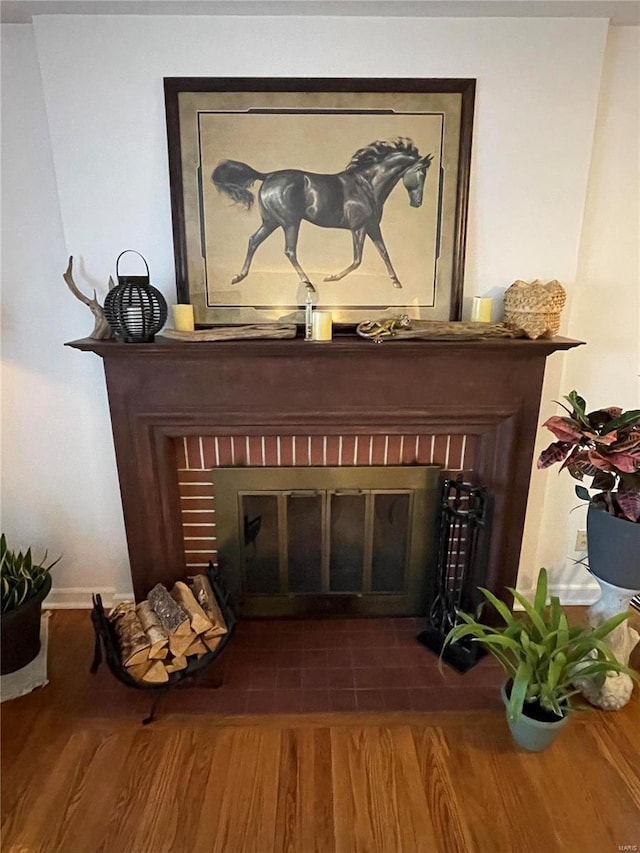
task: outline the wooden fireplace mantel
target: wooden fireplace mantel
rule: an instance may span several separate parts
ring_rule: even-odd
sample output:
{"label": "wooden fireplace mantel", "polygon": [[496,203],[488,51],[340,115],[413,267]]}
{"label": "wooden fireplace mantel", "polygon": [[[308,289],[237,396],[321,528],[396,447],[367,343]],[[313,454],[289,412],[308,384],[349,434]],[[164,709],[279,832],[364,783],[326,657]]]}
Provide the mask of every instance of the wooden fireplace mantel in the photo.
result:
{"label": "wooden fireplace mantel", "polygon": [[170,583],[185,574],[174,438],[187,435],[416,434],[435,431],[478,436],[474,470],[478,480],[492,492],[496,501],[487,585],[504,598],[504,585],[514,585],[517,573],[546,356],[583,343],[564,338],[532,341],[516,339],[444,342],[405,340],[378,344],[347,334],[324,344],[301,340],[249,340],[185,343],[158,337],[154,344],[132,344],[84,339],[66,344],[76,349],[93,352],[103,357],[134,590],[140,600],[156,582]]}

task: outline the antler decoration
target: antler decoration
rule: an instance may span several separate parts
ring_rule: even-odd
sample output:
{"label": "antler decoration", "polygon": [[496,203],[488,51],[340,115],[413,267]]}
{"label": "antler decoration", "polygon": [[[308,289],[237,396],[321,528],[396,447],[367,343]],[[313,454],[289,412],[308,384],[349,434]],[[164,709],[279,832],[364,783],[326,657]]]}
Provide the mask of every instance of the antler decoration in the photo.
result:
{"label": "antler decoration", "polygon": [[[70,255],[68,266],[63,276],[66,283],[74,296],[89,307],[94,316],[95,320],[94,328],[89,338],[99,340],[108,339],[113,337],[113,333],[104,314],[104,310],[97,300],[95,289],[92,300],[86,296],[79,290],[74,281],[72,275],[72,267],[73,257]],[[110,275],[108,286],[110,291],[115,285],[113,279]]]}

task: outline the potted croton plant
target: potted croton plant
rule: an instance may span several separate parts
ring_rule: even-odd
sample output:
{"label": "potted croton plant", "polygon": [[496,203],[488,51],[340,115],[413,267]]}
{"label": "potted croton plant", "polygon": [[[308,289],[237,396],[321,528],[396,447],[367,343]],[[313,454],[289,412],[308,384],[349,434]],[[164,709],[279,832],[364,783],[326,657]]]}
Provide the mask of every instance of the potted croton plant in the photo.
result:
{"label": "potted croton plant", "polygon": [[614,586],[632,590],[640,589],[640,410],[623,411],[620,407],[608,407],[587,413],[584,399],[573,390],[565,399],[571,408],[560,404],[567,415],[550,417],[544,424],[557,439],[540,454],[537,468],[546,468],[557,463],[582,484],[575,488],[579,498],[589,501],[587,520],[588,558],[590,571],[598,578]]}

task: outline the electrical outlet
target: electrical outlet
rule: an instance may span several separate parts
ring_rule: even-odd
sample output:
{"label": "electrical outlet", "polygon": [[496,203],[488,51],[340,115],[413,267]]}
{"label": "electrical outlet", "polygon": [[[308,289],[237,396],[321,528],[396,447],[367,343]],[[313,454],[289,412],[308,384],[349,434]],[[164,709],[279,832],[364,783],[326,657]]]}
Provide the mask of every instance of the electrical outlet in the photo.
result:
{"label": "electrical outlet", "polygon": [[587,545],[587,531],[584,529],[579,529],[576,533],[575,547],[575,551],[586,551],[588,546]]}

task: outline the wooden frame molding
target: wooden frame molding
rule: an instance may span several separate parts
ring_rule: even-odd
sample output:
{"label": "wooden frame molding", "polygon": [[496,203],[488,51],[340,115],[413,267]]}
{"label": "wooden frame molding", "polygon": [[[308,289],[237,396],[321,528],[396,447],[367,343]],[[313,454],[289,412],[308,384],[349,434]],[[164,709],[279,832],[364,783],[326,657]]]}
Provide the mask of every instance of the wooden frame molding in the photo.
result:
{"label": "wooden frame molding", "polygon": [[325,346],[315,346],[301,339],[183,343],[157,337],[154,344],[132,344],[86,339],[67,344],[75,349],[93,352],[103,357],[135,597],[142,599],[156,582],[170,583],[185,573],[175,438],[187,435],[412,434],[443,432],[476,436],[476,455],[472,467],[479,481],[494,494],[495,508],[487,585],[507,601],[504,587],[516,581],[546,356],[556,351],[573,348],[582,342],[561,338],[549,340],[488,340],[457,342],[397,341],[379,345],[346,335]]}

